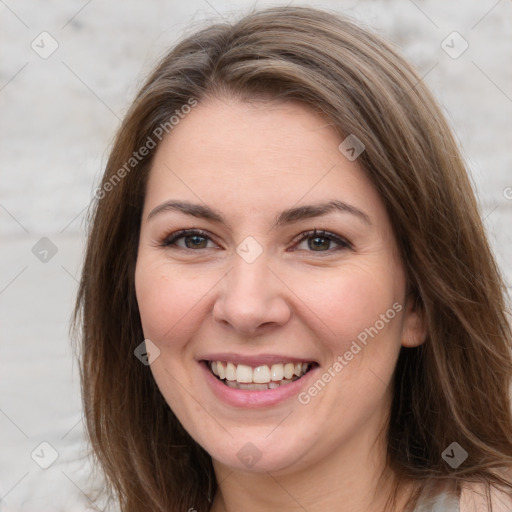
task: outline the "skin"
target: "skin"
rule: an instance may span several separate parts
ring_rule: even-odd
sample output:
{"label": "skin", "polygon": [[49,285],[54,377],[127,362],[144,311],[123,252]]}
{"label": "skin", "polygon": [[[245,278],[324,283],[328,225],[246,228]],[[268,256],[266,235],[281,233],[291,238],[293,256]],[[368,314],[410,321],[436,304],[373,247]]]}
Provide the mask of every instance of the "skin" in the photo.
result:
{"label": "skin", "polygon": [[[398,255],[393,230],[381,199],[357,160],[350,162],[337,148],[343,139],[325,118],[298,103],[243,102],[228,98],[203,101],[175,127],[158,148],[149,177],[142,220],[136,275],[136,292],[145,336],[158,346],[160,353],[150,368],[162,394],[187,431],[211,454],[219,485],[212,511],[371,511],[382,510],[393,479],[391,474],[384,485],[377,485],[378,478],[386,469],[383,437],[392,398],[391,379],[401,345],[416,346],[425,341],[423,322],[406,297],[406,277]],[[294,396],[274,406],[261,408],[233,407],[216,399],[196,358],[209,352],[235,352],[239,354],[283,354],[319,362],[318,377],[349,349],[358,334],[373,325],[395,302],[403,307],[306,406]],[[345,201],[368,215],[369,223],[350,213],[334,212],[271,229],[273,220],[284,209],[334,199]],[[204,204],[223,213],[226,224],[167,209],[148,217],[155,208],[172,199]],[[314,235],[299,242],[296,237],[315,228],[329,231],[350,242],[349,248],[321,238],[319,251],[313,243]],[[250,264],[237,254],[236,247],[250,235],[264,251]],[[194,227],[208,232],[210,239],[177,239],[174,246],[162,245],[170,233]],[[262,456],[250,469],[236,455],[250,441]]]}

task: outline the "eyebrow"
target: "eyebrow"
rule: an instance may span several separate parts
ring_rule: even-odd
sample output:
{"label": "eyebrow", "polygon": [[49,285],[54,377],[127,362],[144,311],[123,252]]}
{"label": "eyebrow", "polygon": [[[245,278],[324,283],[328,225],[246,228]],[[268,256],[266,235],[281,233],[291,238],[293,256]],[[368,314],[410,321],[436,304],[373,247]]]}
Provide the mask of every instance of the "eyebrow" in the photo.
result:
{"label": "eyebrow", "polygon": [[[352,205],[339,200],[332,200],[327,202],[305,205],[288,209],[281,212],[274,220],[272,229],[285,225],[292,224],[305,219],[318,217],[336,211],[353,215],[364,221],[367,225],[372,225],[369,216],[361,210]],[[147,221],[159,214],[168,211],[178,211],[185,214],[229,225],[224,218],[221,212],[205,205],[186,201],[169,200],[153,209],[148,215]]]}

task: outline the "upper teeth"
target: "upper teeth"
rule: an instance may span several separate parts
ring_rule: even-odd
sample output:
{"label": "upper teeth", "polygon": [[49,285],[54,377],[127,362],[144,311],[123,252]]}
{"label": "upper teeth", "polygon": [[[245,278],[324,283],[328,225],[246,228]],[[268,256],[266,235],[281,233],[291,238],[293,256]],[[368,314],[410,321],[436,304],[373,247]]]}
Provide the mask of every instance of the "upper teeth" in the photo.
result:
{"label": "upper teeth", "polygon": [[272,381],[277,382],[283,379],[291,379],[295,376],[299,377],[306,373],[310,365],[309,363],[296,363],[274,364],[269,367],[268,365],[263,365],[253,368],[250,366],[242,364],[237,365],[230,362],[214,361],[209,363],[212,372],[221,379],[225,379],[229,381],[236,381],[240,383],[268,383]]}

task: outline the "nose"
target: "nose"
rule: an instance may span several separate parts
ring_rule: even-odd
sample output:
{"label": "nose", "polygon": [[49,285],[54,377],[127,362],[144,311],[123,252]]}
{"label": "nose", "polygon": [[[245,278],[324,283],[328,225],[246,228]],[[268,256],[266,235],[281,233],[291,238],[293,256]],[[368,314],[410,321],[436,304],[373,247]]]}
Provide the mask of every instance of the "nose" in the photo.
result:
{"label": "nose", "polygon": [[236,254],[233,266],[219,285],[219,289],[213,309],[213,316],[214,320],[235,331],[239,334],[247,336],[255,336],[279,326],[285,325],[291,316],[291,310],[286,298],[286,286],[268,266],[266,258],[262,255],[254,262],[248,263]]}

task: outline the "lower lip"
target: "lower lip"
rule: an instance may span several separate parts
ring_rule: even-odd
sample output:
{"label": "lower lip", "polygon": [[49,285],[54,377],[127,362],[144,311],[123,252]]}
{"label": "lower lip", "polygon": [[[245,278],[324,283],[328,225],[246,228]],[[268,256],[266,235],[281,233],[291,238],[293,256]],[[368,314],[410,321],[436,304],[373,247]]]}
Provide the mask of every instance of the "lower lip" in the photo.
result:
{"label": "lower lip", "polygon": [[299,379],[288,384],[280,385],[278,388],[265,390],[241,390],[231,388],[218,379],[213,375],[205,362],[201,362],[200,365],[205,375],[206,380],[216,397],[228,404],[232,406],[238,407],[259,408],[271,406],[279,403],[299,394],[300,390],[306,387],[312,376],[317,371],[318,367],[312,369]]}

